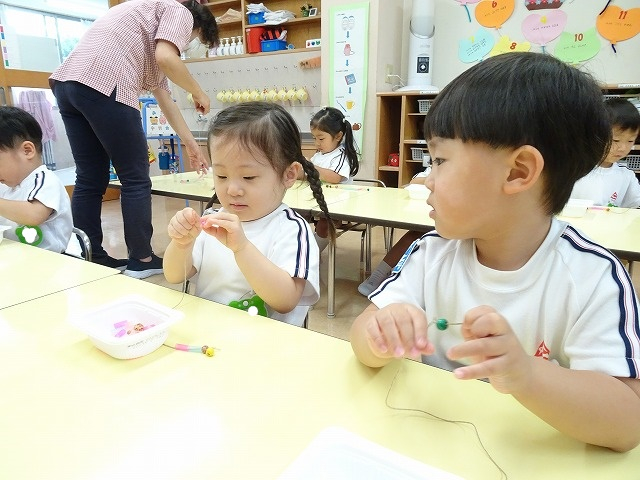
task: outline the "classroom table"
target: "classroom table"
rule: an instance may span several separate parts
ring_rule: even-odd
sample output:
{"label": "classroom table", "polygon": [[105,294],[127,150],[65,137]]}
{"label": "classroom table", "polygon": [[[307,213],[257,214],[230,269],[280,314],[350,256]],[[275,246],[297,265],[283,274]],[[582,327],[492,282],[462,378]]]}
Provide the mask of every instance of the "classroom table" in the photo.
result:
{"label": "classroom table", "polygon": [[[247,313],[126,276],[113,276],[0,310],[0,390],[0,430],[5,441],[0,451],[1,475],[13,479],[49,478],[80,479],[147,478],[170,479],[203,478],[242,479],[277,479],[317,435],[328,427],[337,426],[410,458],[469,479],[501,479],[500,473],[483,448],[510,479],[636,479],[640,460],[640,447],[624,454],[584,444],[564,436],[530,413],[509,395],[500,394],[485,382],[456,380],[451,373],[408,360],[398,360],[379,370],[360,365],[345,341]],[[184,312],[185,318],[172,326],[167,343],[207,344],[216,348],[215,357],[180,351],[164,346],[139,360],[116,360],[96,349],[86,335],[69,324],[66,319],[131,292]],[[447,422],[417,411],[401,411],[396,408],[420,409],[446,419],[473,423],[482,441],[480,445],[472,424]],[[351,478],[363,478],[356,471]]]}
{"label": "classroom table", "polygon": [[[435,222],[427,215],[431,207],[423,200],[411,200],[404,189],[371,187],[367,189],[367,194],[351,198],[331,205],[330,212],[333,217],[341,220],[365,223],[370,226],[386,226],[418,231],[429,231],[435,227]],[[634,261],[640,261],[640,209],[616,208],[592,208],[582,217],[560,217],[558,218],[573,225],[595,241],[611,251],[620,258],[629,261],[631,273]],[[335,249],[330,245],[329,250],[328,277],[328,295],[327,316],[331,317],[335,316],[335,297],[334,293],[335,273]],[[370,241],[371,235],[367,235]]]}
{"label": "classroom table", "polygon": [[[212,197],[214,193],[213,178],[211,174],[202,177],[194,171],[174,174],[154,176],[150,177],[152,183],[151,194],[200,202],[201,209]],[[283,202],[301,213],[306,214],[319,207],[307,182],[298,181],[287,190]],[[367,190],[358,188],[346,189],[324,188],[323,193],[327,205],[344,201],[363,194]],[[109,185],[114,188],[121,188],[121,182],[112,180]]]}
{"label": "classroom table", "polygon": [[[435,224],[428,214],[431,208],[424,200],[410,199],[408,191],[396,188],[370,187],[358,187],[363,189],[363,194],[347,198],[340,202],[332,203],[329,209],[332,218],[350,222],[365,223],[367,230],[366,238],[367,244],[367,251],[371,253],[371,226],[379,226],[409,230],[426,231],[432,230]],[[328,250],[328,279],[327,316],[331,318],[335,316],[335,245],[329,243]],[[371,268],[368,257],[364,272],[369,272]],[[339,190],[346,187],[338,187],[330,190]],[[320,214],[319,210],[313,213]]]}
{"label": "classroom table", "polygon": [[559,216],[558,218],[571,224],[582,231],[593,240],[610,250],[620,258],[631,261],[640,261],[640,209],[609,207],[595,207],[587,209],[586,215],[579,217],[567,217]]}
{"label": "classroom table", "polygon": [[6,239],[0,243],[0,268],[4,275],[0,283],[0,309],[96,280],[105,277],[120,274],[119,270],[82,260]]}

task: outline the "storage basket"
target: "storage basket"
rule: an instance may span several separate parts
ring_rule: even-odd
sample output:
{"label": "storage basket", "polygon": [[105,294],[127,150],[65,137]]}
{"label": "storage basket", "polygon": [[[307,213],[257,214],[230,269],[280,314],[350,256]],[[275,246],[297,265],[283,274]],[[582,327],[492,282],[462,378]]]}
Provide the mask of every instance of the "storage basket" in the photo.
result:
{"label": "storage basket", "polygon": [[265,22],[264,12],[260,12],[256,13],[248,13],[248,24],[252,25],[255,24],[260,24]]}
{"label": "storage basket", "polygon": [[287,43],[282,40],[262,40],[261,43],[261,52],[267,52],[283,50],[287,50]]}
{"label": "storage basket", "polygon": [[632,170],[640,170],[640,155],[630,155],[626,157],[626,162],[627,168],[631,169]]}
{"label": "storage basket", "polygon": [[418,102],[418,113],[426,113],[428,112],[433,101],[434,100],[428,99],[419,99]]}
{"label": "storage basket", "polygon": [[[93,344],[99,349],[115,358],[122,359],[130,359],[140,357],[148,354],[159,348],[167,338],[169,327],[183,317],[183,313],[169,308],[138,295],[129,295],[85,313],[70,319],[70,323],[88,335]],[[133,324],[135,332],[129,334],[126,330],[130,327],[120,326],[119,323]],[[134,327],[141,325],[140,330]]]}
{"label": "storage basket", "polygon": [[412,146],[411,150],[412,156],[412,160],[415,160],[422,161],[424,157],[424,150],[421,148],[413,148]]}

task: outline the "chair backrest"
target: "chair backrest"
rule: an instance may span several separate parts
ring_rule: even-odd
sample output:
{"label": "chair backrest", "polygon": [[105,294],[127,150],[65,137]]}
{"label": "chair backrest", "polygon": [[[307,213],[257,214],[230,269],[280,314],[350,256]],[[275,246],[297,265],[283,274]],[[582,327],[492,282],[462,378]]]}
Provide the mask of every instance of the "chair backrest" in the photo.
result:
{"label": "chair backrest", "polygon": [[368,184],[373,185],[381,187],[386,188],[386,184],[381,180],[377,179],[359,178],[353,178],[353,183]]}
{"label": "chair backrest", "polygon": [[72,234],[74,234],[81,244],[84,255],[84,260],[91,262],[92,260],[92,249],[90,240],[88,236],[84,231],[79,228],[74,226],[72,229]]}

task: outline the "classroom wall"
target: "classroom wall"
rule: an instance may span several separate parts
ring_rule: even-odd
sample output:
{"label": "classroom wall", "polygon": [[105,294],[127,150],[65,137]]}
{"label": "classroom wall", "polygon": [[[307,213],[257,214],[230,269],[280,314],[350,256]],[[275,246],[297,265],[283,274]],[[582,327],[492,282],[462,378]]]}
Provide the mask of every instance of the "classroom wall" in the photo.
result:
{"label": "classroom wall", "polygon": [[[216,99],[218,92],[229,90],[261,90],[265,88],[278,90],[294,87],[307,89],[308,99],[303,102],[298,100],[278,102],[290,112],[303,132],[309,132],[309,121],[313,114],[323,105],[320,83],[320,68],[302,69],[299,62],[320,56],[318,51],[307,52],[303,50],[301,52],[250,57],[231,57],[220,59],[199,61],[187,63],[187,68],[211,99],[211,113],[206,116],[208,120],[223,108],[233,104],[222,102]],[[198,123],[198,115],[193,104],[188,102],[186,93],[181,87],[173,87],[172,92],[191,130],[201,130],[206,129],[207,122]]]}
{"label": "classroom wall", "polygon": [[[360,145],[362,156],[358,178],[376,178],[375,161],[377,110],[377,92],[390,91],[393,85],[385,83],[387,63],[393,65],[394,72],[399,72],[402,55],[402,36],[397,34],[402,24],[404,16],[404,8],[402,0],[370,0],[369,5],[369,48],[368,71],[368,86],[364,118],[362,123],[363,133],[363,145]],[[322,39],[329,39],[329,13],[331,8],[353,4],[354,0],[322,0]],[[321,88],[323,103],[328,103],[329,75],[324,73],[321,80]],[[322,55],[323,69],[329,65],[329,48],[322,48]]]}
{"label": "classroom wall", "polygon": [[[460,61],[458,55],[458,45],[460,40],[474,35],[481,26],[475,18],[474,13],[477,3],[468,5],[472,21],[469,21],[464,7],[454,0],[436,0],[436,27],[434,43],[434,67],[433,74],[434,84],[441,88],[472,65]],[[616,45],[617,54],[613,51],[608,40],[597,34],[601,42],[600,50],[594,58],[579,65],[580,68],[590,72],[603,84],[631,83],[640,83],[640,34],[628,40],[620,42]],[[595,27],[596,18],[607,2],[591,0],[565,0],[560,9],[567,13],[567,21],[564,32],[579,33]],[[509,36],[514,42],[526,42],[521,27],[523,21],[528,15],[554,11],[548,10],[530,11],[526,9],[524,0],[515,0],[515,8],[513,13],[500,29],[500,35],[496,29],[489,29],[491,36],[497,41],[501,34]],[[623,9],[640,8],[640,2],[636,0],[617,0],[610,5]],[[408,31],[408,17],[411,11],[412,0],[404,0],[406,13],[403,31]],[[553,54],[559,40],[551,40],[546,47],[547,53]],[[532,43],[530,51],[541,52],[543,48]],[[403,64],[406,72],[406,45],[403,49]]]}

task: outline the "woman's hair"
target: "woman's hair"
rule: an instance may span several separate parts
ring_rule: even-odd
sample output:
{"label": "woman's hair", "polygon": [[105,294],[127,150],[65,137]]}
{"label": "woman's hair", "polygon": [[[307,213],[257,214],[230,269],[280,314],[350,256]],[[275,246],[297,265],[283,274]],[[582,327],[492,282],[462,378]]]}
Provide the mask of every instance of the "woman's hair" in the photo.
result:
{"label": "woman's hair", "polygon": [[310,128],[319,130],[327,133],[336,138],[339,132],[343,132],[344,150],[343,154],[346,158],[350,166],[350,177],[354,177],[359,172],[359,157],[360,153],[355,142],[351,125],[350,123],[338,109],[331,107],[324,107],[313,116],[310,122]]}
{"label": "woman's hair", "polygon": [[550,55],[527,52],[517,52],[498,55],[478,63],[461,74],[446,86],[433,102],[424,121],[424,134],[427,141],[434,137],[482,143],[496,149],[501,148],[514,149],[530,144],[540,152],[544,160],[542,174],[545,190],[542,202],[547,214],[559,213],[568,200],[575,182],[599,165],[609,150],[611,142],[611,129],[600,88],[592,77]]}
{"label": "woman's hair", "polygon": [[237,140],[246,150],[258,150],[267,158],[278,175],[282,176],[287,168],[296,161],[302,165],[314,197],[320,208],[329,222],[330,237],[333,242],[336,234],[323,193],[319,174],[313,163],[307,160],[302,153],[300,131],[295,121],[285,109],[277,104],[265,102],[243,102],[221,110],[211,121],[208,132],[208,141],[214,137],[219,137]]}
{"label": "woman's hair", "polygon": [[39,124],[33,116],[24,110],[16,107],[8,106],[0,106],[0,150],[5,151],[13,149],[19,146],[23,141],[29,141],[33,143],[38,154],[42,154],[42,130]]}
{"label": "woman's hair", "polygon": [[189,0],[180,2],[192,13],[193,19],[193,30],[200,30],[199,39],[210,48],[217,46],[219,43],[219,35],[217,22],[211,11],[207,7],[202,5],[195,0]]}

